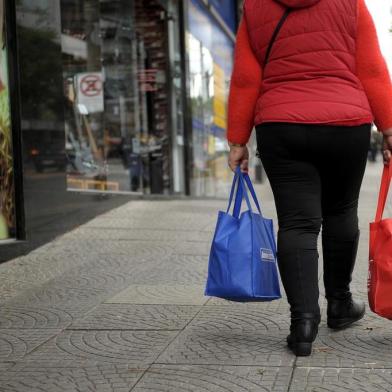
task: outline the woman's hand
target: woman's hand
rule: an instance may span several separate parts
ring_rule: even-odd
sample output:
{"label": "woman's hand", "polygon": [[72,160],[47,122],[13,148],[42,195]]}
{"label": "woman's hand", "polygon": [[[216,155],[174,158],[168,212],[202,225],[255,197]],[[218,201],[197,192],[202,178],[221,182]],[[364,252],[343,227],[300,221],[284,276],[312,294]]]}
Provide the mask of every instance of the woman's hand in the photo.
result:
{"label": "woman's hand", "polygon": [[230,149],[228,163],[232,171],[235,171],[237,166],[240,165],[241,169],[241,171],[246,172],[248,171],[249,156],[249,152],[247,146],[230,146]]}
{"label": "woman's hand", "polygon": [[390,136],[384,135],[383,146],[383,155],[384,163],[388,164],[390,161],[392,154],[392,135]]}
{"label": "woman's hand", "polygon": [[392,156],[392,128],[389,128],[383,132],[383,155],[384,163],[389,164]]}

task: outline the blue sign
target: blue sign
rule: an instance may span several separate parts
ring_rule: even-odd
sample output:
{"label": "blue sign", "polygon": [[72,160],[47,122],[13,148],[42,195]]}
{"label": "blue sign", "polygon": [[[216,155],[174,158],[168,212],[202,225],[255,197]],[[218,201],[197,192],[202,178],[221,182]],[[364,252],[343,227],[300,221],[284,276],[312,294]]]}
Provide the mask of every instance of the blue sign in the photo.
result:
{"label": "blue sign", "polygon": [[234,32],[236,31],[237,19],[236,5],[236,1],[234,0],[209,0],[209,2],[216,10],[222,18],[228,27]]}
{"label": "blue sign", "polygon": [[[192,113],[193,121],[193,128],[196,133],[207,133],[218,138],[224,139],[226,130],[225,121],[226,114],[224,109],[218,109],[226,104],[224,96],[227,92],[233,65],[234,42],[211,14],[208,9],[200,0],[188,0],[188,24],[189,32],[194,40],[199,42],[201,46],[207,49],[216,67],[214,65],[214,83],[221,92],[220,94],[214,92],[213,101],[210,108],[211,112],[209,118],[206,118],[206,114],[200,116],[197,112]],[[192,63],[197,72],[201,72],[198,63],[198,56],[192,57],[192,53],[189,53],[190,59],[197,58],[195,64]],[[192,49],[197,51],[197,47]],[[216,101],[219,104],[215,105]]]}

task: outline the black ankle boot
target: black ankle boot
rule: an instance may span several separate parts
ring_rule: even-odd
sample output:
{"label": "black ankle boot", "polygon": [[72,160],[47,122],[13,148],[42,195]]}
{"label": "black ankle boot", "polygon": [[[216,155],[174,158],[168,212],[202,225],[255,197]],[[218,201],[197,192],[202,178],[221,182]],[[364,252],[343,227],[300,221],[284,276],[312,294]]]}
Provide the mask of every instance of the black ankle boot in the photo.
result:
{"label": "black ankle boot", "polygon": [[320,322],[320,315],[313,313],[303,313],[291,317],[290,333],[287,338],[287,342],[289,347],[293,352],[297,356],[309,356],[312,351],[312,344],[316,337],[318,332],[318,326]]}
{"label": "black ankle boot", "polygon": [[347,327],[356,321],[362,319],[365,313],[365,305],[363,301],[358,301],[353,299],[350,294],[349,298],[343,299],[328,299],[327,316],[327,326],[333,329],[338,329]]}

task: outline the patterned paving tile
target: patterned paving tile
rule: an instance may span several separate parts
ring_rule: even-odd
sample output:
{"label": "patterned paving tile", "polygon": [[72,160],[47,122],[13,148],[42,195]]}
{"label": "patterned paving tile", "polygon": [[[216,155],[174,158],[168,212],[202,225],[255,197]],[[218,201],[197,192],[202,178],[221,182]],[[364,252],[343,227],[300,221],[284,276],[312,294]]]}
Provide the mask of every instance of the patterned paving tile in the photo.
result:
{"label": "patterned paving tile", "polygon": [[133,285],[106,301],[106,303],[117,303],[140,304],[163,304],[186,305],[203,305],[208,300],[208,296],[204,296],[204,286],[196,285]]}
{"label": "patterned paving tile", "polygon": [[4,303],[14,298],[24,291],[33,288],[36,284],[23,282],[18,280],[10,279],[12,278],[4,276],[0,278],[0,303]]}
{"label": "patterned paving tile", "polygon": [[70,288],[62,284],[61,280],[56,281],[52,281],[43,285],[25,291],[6,302],[8,307],[16,306],[41,307],[56,307],[69,308],[80,307],[82,303],[89,307],[91,307],[101,302],[108,295],[104,290],[91,287],[83,288]]}
{"label": "patterned paving tile", "polygon": [[111,329],[134,330],[140,329],[147,330],[157,330],[161,329],[170,330],[182,330],[186,325],[196,314],[200,310],[199,306],[154,305],[140,305],[104,304],[99,306],[85,316],[85,317],[75,321],[69,329],[82,329],[107,330]]}
{"label": "patterned paving tile", "polygon": [[197,230],[193,230],[190,228],[186,230],[174,230],[168,229],[164,230],[158,229],[142,229],[138,228],[128,229],[117,229],[119,228],[106,229],[95,227],[87,227],[83,226],[75,230],[66,234],[64,238],[68,239],[81,238],[103,240],[115,240],[119,241],[126,240],[132,241],[143,240],[147,238],[152,241],[174,241],[209,242],[212,240],[212,234],[207,232],[202,232]]}
{"label": "patterned paving tile", "polygon": [[287,313],[279,313],[273,310],[267,310],[259,306],[254,306],[250,304],[245,306],[239,305],[233,305],[229,308],[226,306],[203,306],[194,319],[188,325],[187,329],[193,328],[199,330],[228,332],[249,330],[257,332],[260,331],[273,331],[277,330],[288,331],[290,320]]}
{"label": "patterned paving tile", "polygon": [[223,306],[221,307],[204,307],[192,322],[176,338],[158,358],[156,363],[187,364],[215,364],[230,365],[239,364],[243,365],[278,366],[287,366],[292,364],[295,357],[288,351],[285,340],[287,335],[288,325],[287,317],[268,312],[255,311],[255,307],[242,307],[230,308]]}
{"label": "patterned paving tile", "polygon": [[169,214],[160,214],[159,218],[155,212],[149,213],[145,209],[139,217],[132,211],[132,219],[128,219],[128,217],[123,215],[120,217],[114,217],[102,215],[85,224],[85,227],[99,227],[125,229],[157,229],[166,230],[168,227],[173,230],[183,230],[181,229],[189,230],[190,228],[194,230],[200,230],[207,224],[213,220],[211,216],[207,216],[202,214],[192,213],[186,213],[176,214],[173,216]]}
{"label": "patterned paving tile", "polygon": [[302,357],[297,359],[297,365],[304,367],[334,367],[338,368],[342,367],[357,368],[392,368],[392,332],[388,326],[390,322],[386,321],[374,320],[373,316],[364,319],[354,324],[345,330],[337,331],[330,330],[326,325],[325,321],[321,323],[318,337],[313,345],[314,349],[311,357]]}
{"label": "patterned paving tile", "polygon": [[175,247],[165,242],[135,241],[105,241],[94,239],[89,240],[91,241],[85,241],[82,239],[79,240],[57,241],[51,244],[51,245],[46,251],[47,253],[56,254],[85,253],[96,256],[105,255],[129,255],[129,258],[142,257],[156,257],[168,255],[175,253],[174,251]]}
{"label": "patterned paving tile", "polygon": [[129,276],[128,282],[147,285],[161,284],[176,285],[183,285],[187,284],[196,285],[205,285],[207,275],[208,261],[206,256],[200,255],[194,255],[176,254],[169,257],[163,257],[159,259],[159,264],[155,261],[147,266],[145,270],[138,272],[138,268],[136,268],[136,273]]}
{"label": "patterned paving tile", "polygon": [[210,331],[206,332],[190,329],[182,332],[157,360],[156,363],[187,364],[219,364],[234,365],[239,364],[243,365],[276,366],[292,366],[294,359],[293,355],[286,350],[285,338],[287,334],[281,331],[277,332],[267,332],[263,331],[256,333],[253,331],[214,333]]}
{"label": "patterned paving tile", "polygon": [[[50,269],[50,278],[55,278],[62,275],[66,272],[70,272],[87,267],[91,272],[93,266],[97,269],[101,269],[108,270],[108,266],[112,271],[116,271],[126,268],[129,262],[134,259],[133,255],[122,255],[116,254],[115,258],[108,254],[92,254],[86,251],[78,252],[74,249],[68,252],[62,252],[59,250],[55,252],[49,252],[42,248],[39,248],[26,256],[22,266],[18,267],[14,273],[24,277],[24,279],[35,279],[39,278],[39,274],[48,274]],[[0,270],[4,266],[0,264]],[[51,243],[46,246],[53,246]]]}
{"label": "patterned paving tile", "polygon": [[56,363],[69,364],[78,363],[82,365],[95,365],[101,363],[120,363],[137,366],[144,366],[153,362],[156,358],[176,335],[178,331],[143,331],[97,330],[85,331],[78,330],[74,331],[65,331],[60,334],[54,339],[41,346],[27,357],[25,361],[45,363],[49,367]]}
{"label": "patterned paving tile", "polygon": [[205,306],[249,306],[256,307],[261,310],[274,311],[278,313],[289,313],[289,306],[286,299],[284,293],[282,293],[282,298],[278,300],[261,302],[240,303],[236,302],[214,297],[210,297]]}
{"label": "patterned paving tile", "polygon": [[289,392],[343,392],[350,391],[373,392],[384,392],[392,390],[392,374],[390,369],[350,369],[344,368],[340,369],[332,368],[305,368],[299,367],[294,370],[292,382]]}
{"label": "patterned paving tile", "polygon": [[287,367],[275,368],[240,366],[218,366],[196,365],[153,365],[144,375],[133,390],[135,392],[181,392],[185,391],[194,392],[206,391],[217,392],[281,392],[286,391],[290,380],[292,369]]}
{"label": "patterned paving tile", "polygon": [[19,360],[25,357],[29,353],[56,335],[61,332],[61,330],[49,329],[45,330],[41,329],[30,329],[18,330],[0,329],[0,362],[6,362]]}
{"label": "patterned paving tile", "polygon": [[0,307],[0,329],[48,329],[52,328],[59,329],[69,326],[77,313],[81,316],[84,312],[80,311],[78,312],[76,307],[72,312],[54,308],[37,308],[22,306],[16,306],[14,307]]}
{"label": "patterned paving tile", "polygon": [[9,371],[11,369],[15,366],[15,363],[13,362],[1,362],[0,365],[0,375],[5,371]]}
{"label": "patterned paving tile", "polygon": [[66,367],[59,364],[48,368],[44,363],[22,363],[15,366],[11,371],[3,372],[0,371],[0,392],[7,392],[106,392],[110,391],[117,392],[128,392],[133,387],[145,370],[144,368],[134,368],[124,364],[101,364],[93,366],[84,366],[68,364]]}

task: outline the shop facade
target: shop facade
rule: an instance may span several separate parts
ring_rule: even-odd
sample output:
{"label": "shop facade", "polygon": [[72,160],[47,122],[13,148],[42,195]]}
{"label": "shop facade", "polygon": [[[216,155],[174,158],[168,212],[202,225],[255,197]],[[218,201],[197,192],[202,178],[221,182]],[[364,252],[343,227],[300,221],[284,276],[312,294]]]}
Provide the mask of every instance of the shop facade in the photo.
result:
{"label": "shop facade", "polygon": [[238,2],[233,0],[29,0],[1,0],[4,32],[0,63],[0,158],[1,164],[0,181],[0,261],[25,252],[103,212],[137,197],[187,195],[216,197],[226,194],[230,173],[227,167],[227,146],[225,142],[227,96],[233,57],[234,39],[238,21]]}

